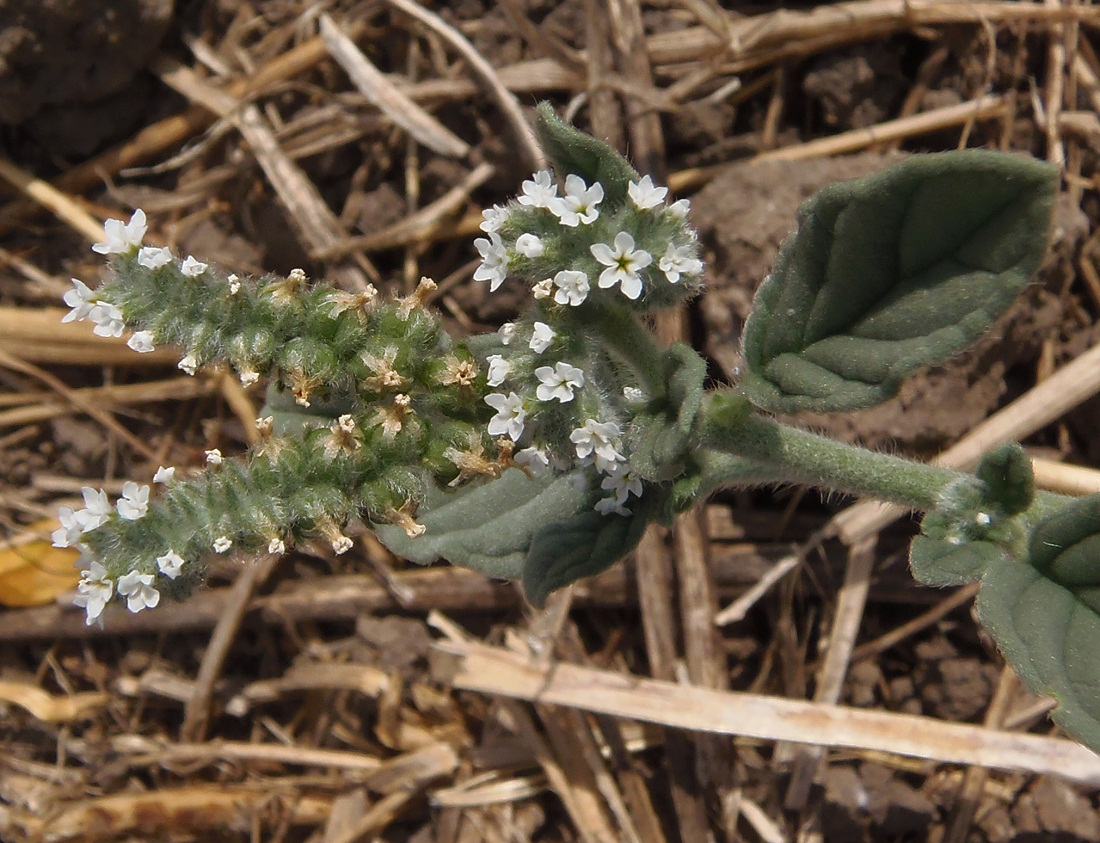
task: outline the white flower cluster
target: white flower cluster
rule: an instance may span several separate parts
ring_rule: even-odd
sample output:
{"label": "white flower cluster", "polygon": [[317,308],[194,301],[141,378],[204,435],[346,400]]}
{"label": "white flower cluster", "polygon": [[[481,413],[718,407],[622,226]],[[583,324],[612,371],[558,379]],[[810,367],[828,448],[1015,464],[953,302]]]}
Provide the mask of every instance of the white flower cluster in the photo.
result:
{"label": "white flower cluster", "polygon": [[[116,219],[109,219],[104,224],[106,240],[92,245],[93,251],[106,255],[114,254],[129,255],[136,251],[138,265],[154,271],[176,260],[168,247],[149,247],[141,245],[147,229],[146,214],[140,209],[136,209],[128,224]],[[72,310],[62,318],[62,322],[90,320],[95,323],[94,334],[105,337],[120,337],[126,327],[122,311],[118,306],[99,297],[96,292],[76,278],[71,278],[74,289],[64,293],[63,300]],[[155,350],[153,333],[147,330],[139,330],[127,340],[127,346],[140,353],[148,353]],[[181,263],[179,268],[182,274],[189,277],[199,277],[208,269],[207,265],[190,256]]]}
{"label": "white flower cluster", "polygon": [[[588,186],[580,176],[572,174],[566,176],[563,195],[558,195],[558,187],[549,171],[543,169],[524,182],[517,203],[526,208],[550,211],[562,227],[576,229],[594,224],[600,217],[599,207],[606,193],[600,183]],[[546,252],[546,240],[531,232],[520,233],[510,247],[499,232],[510,219],[510,209],[496,205],[484,212],[480,228],[489,236],[473,241],[482,260],[472,277],[476,280],[489,282],[491,292],[496,290],[508,276],[512,263],[517,257],[538,258]],[[633,301],[641,297],[645,284],[644,271],[655,262],[655,255],[638,247],[632,232],[621,230],[608,242],[592,243],[589,248],[593,258],[604,267],[595,282],[600,289],[617,287],[624,296]],[[551,298],[559,305],[580,306],[588,296],[592,281],[584,270],[567,267],[534,285],[535,298]],[[664,208],[667,188],[654,186],[651,177],[646,176],[628,184],[628,195],[635,212],[646,214],[659,210],[683,219],[688,214],[688,200],[679,200]],[[680,245],[670,242],[662,256],[656,259],[657,268],[672,285],[678,283],[683,275],[698,275],[703,268],[691,245]]]}
{"label": "white flower cluster", "polygon": [[[572,430],[570,440],[573,455],[563,460],[552,457],[550,447],[542,444],[531,444],[515,452],[514,462],[534,474],[540,474],[552,467],[562,470],[591,467],[604,476],[600,486],[611,494],[595,504],[601,514],[631,514],[625,505],[630,495],[640,496],[642,489],[641,480],[632,473],[624,451],[621,426],[614,421],[602,422],[588,417],[582,425]],[[533,400],[527,390],[490,393],[484,401],[497,412],[488,423],[488,434],[496,437],[503,436],[518,444],[530,440],[530,435],[525,439],[529,415],[543,409],[537,402],[558,406],[573,402],[586,383],[584,370],[563,359],[534,368],[533,374],[536,381]],[[514,363],[500,353],[488,356],[488,384],[496,388],[513,377]],[[557,334],[545,323],[535,321],[527,348],[540,355],[550,349]],[[509,346],[517,339],[517,328],[509,322],[500,330],[502,344]]]}
{"label": "white flower cluster", "polygon": [[[67,506],[59,507],[60,527],[52,533],[53,545],[57,547],[77,546],[88,552],[81,540],[84,534],[103,525],[115,514],[123,520],[136,521],[146,516],[149,508],[150,486],[128,481],[123,484],[119,500],[112,506],[105,491],[88,486],[82,488],[85,507],[79,511]],[[157,606],[161,595],[154,584],[155,573],[134,570],[120,576],[116,584],[100,562],[92,560],[84,570],[78,584],[74,604],[86,610],[86,623],[91,624],[100,618],[105,607],[115,593],[126,600],[128,609],[134,613]],[[155,558],[156,570],[169,579],[176,579],[181,573],[185,560],[170,548],[165,554]],[[153,477],[155,483],[170,483],[174,478],[174,468],[161,466]]]}

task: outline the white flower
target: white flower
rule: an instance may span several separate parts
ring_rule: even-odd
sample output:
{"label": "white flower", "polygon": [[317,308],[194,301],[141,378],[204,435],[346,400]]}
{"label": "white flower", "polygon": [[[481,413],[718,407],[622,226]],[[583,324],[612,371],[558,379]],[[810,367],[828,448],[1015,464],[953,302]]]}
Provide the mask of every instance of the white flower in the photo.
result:
{"label": "white flower", "polygon": [[516,241],[515,246],[517,253],[529,258],[536,258],[542,255],[545,251],[545,247],[542,241],[536,234],[526,233],[519,236]]}
{"label": "white flower", "polygon": [[207,264],[199,261],[192,256],[188,256],[179,267],[183,275],[191,277],[200,277],[208,268]]}
{"label": "white flower", "polygon": [[221,465],[223,461],[223,457],[220,449],[214,448],[216,449],[205,450],[205,457],[206,463],[213,466],[217,466]]}
{"label": "white flower", "polygon": [[153,341],[154,339],[152,332],[147,330],[143,330],[134,333],[127,342],[128,346],[135,351],[141,353],[148,353],[155,350]]}
{"label": "white flower", "polygon": [[498,331],[498,335],[502,345],[507,346],[511,343],[515,335],[516,327],[514,323],[509,322],[503,324]]}
{"label": "white flower", "polygon": [[590,288],[588,277],[584,272],[576,270],[561,270],[553,277],[553,282],[558,288],[554,296],[554,301],[561,305],[579,306],[586,298]]}
{"label": "white flower", "polygon": [[535,476],[539,476],[546,473],[550,466],[549,456],[544,448],[533,446],[519,450],[514,456],[513,461],[517,466],[525,468]]}
{"label": "white flower", "polygon": [[63,302],[73,309],[61,319],[63,323],[85,319],[91,312],[98,302],[96,293],[81,281],[75,278],[71,278],[74,288],[63,295]]}
{"label": "white flower", "polygon": [[104,225],[106,240],[92,246],[93,251],[102,254],[125,254],[140,246],[147,229],[145,213],[140,209],[136,209],[129,222],[125,224],[120,220],[114,219],[107,220]]}
{"label": "white flower", "polygon": [[554,367],[546,366],[537,368],[534,372],[540,383],[536,391],[537,398],[542,401],[549,401],[555,399],[562,403],[566,403],[574,399],[574,390],[583,387],[585,382],[583,371],[579,368],[564,362],[557,362]]}
{"label": "white flower", "polygon": [[143,574],[136,571],[131,571],[119,578],[117,589],[119,594],[127,598],[127,608],[135,614],[146,608],[153,608],[159,603],[160,595],[157,589],[152,585],[154,578],[154,574]]}
{"label": "white flower", "polygon": [[235,295],[240,291],[241,286],[239,278],[236,274],[230,274],[226,279],[229,286],[229,293]]}
{"label": "white flower", "polygon": [[174,479],[175,467],[169,466],[170,467],[159,466],[153,477],[153,483],[167,484]]}
{"label": "white flower", "polygon": [[703,268],[702,262],[694,256],[691,244],[678,247],[670,243],[664,255],[658,262],[658,268],[664,272],[670,283],[677,283],[682,275],[696,275],[702,272]]}
{"label": "white flower", "polygon": [[628,186],[628,193],[635,206],[640,210],[646,210],[662,205],[667,194],[667,188],[654,186],[651,176],[645,175],[638,183],[630,182]]}
{"label": "white flower", "polygon": [[594,509],[602,515],[616,514],[622,516],[627,516],[631,514],[631,510],[627,508],[615,497],[607,497],[596,502]]}
{"label": "white flower", "polygon": [[553,181],[553,176],[549,171],[543,170],[534,173],[531,180],[525,180],[521,186],[521,194],[518,199],[519,204],[536,208],[552,208],[552,203],[557,201],[557,186]]}
{"label": "white flower", "polygon": [[548,207],[558,217],[561,224],[570,227],[576,227],[582,224],[589,224],[595,221],[599,215],[596,207],[604,197],[603,186],[597,182],[589,188],[578,175],[570,174],[566,179],[564,197],[552,200]]}
{"label": "white flower", "polygon": [[192,376],[196,373],[198,366],[198,361],[192,354],[188,354],[177,364],[179,369]]}
{"label": "white flower", "polygon": [[85,509],[74,514],[83,522],[83,531],[87,532],[97,528],[109,520],[114,510],[104,490],[97,490],[90,486],[86,486],[82,488],[82,493],[85,504]]}
{"label": "white flower", "polygon": [[523,401],[517,393],[511,392],[508,396],[498,393],[489,394],[484,400],[493,409],[497,410],[497,414],[491,419],[488,425],[488,433],[494,436],[507,435],[514,441],[518,441],[522,434],[526,415]]}
{"label": "white flower", "polygon": [[634,249],[635,243],[633,238],[628,232],[619,232],[614,239],[614,248],[604,243],[591,244],[590,250],[594,257],[607,268],[602,271],[598,281],[599,288],[609,288],[618,283],[623,294],[631,300],[636,300],[642,292],[643,282],[638,272],[651,264],[653,258],[648,252]]}
{"label": "white flower", "polygon": [[505,208],[495,204],[493,207],[483,211],[483,220],[479,227],[483,232],[490,233],[498,231],[508,219],[509,211]]}
{"label": "white flower", "polygon": [[537,353],[544,353],[555,337],[556,333],[548,324],[541,322],[535,322],[532,338],[529,343],[529,347]]}
{"label": "white flower", "polygon": [[268,553],[274,555],[281,555],[285,553],[286,547],[284,541],[277,537],[270,540],[268,547]]}
{"label": "white flower", "polygon": [[547,278],[535,284],[532,289],[532,295],[536,300],[540,300],[548,298],[552,295],[553,283],[551,279]]}
{"label": "white flower", "polygon": [[686,218],[690,209],[690,201],[687,199],[681,199],[674,202],[668,207],[668,211],[680,218]]}
{"label": "white flower", "polygon": [[134,481],[128,481],[123,484],[122,491],[122,496],[118,501],[116,505],[120,517],[126,520],[138,520],[145,516],[148,510],[150,491],[150,486],[146,485],[140,486]]}
{"label": "white flower", "polygon": [[353,540],[346,536],[340,535],[335,538],[331,541],[331,545],[335,554],[340,556],[353,548]]}
{"label": "white flower", "polygon": [[244,388],[248,388],[254,385],[259,380],[259,375],[257,372],[249,370],[244,370],[239,373],[239,378],[240,382]]}
{"label": "white flower", "polygon": [[90,625],[99,618],[113,594],[114,588],[113,580],[107,577],[105,568],[99,562],[91,562],[89,569],[82,572],[82,576],[77,586],[78,593],[73,600],[74,604],[86,610],[86,624]]}
{"label": "white flower", "polygon": [[494,387],[502,384],[507,378],[511,371],[511,363],[505,360],[502,355],[491,355],[487,357],[488,367],[487,384]]}
{"label": "white flower", "polygon": [[508,256],[506,248],[498,233],[490,232],[489,239],[483,238],[475,239],[474,244],[482,258],[482,262],[473,275],[473,279],[479,281],[488,280],[490,284],[490,292],[495,291],[507,277],[508,271]]}
{"label": "white flower", "polygon": [[623,456],[617,449],[620,443],[621,430],[618,424],[611,422],[601,423],[591,418],[586,420],[584,426],[574,429],[570,435],[570,439],[575,445],[577,457],[582,460],[593,459],[599,472],[610,472],[616,464],[623,461]]}
{"label": "white flower", "polygon": [[91,320],[95,322],[97,326],[92,330],[96,335],[106,337],[120,337],[125,327],[121,310],[115,305],[101,302],[93,307],[88,315]]}
{"label": "white flower", "polygon": [[619,463],[614,468],[601,482],[601,488],[614,494],[618,503],[623,504],[632,493],[636,497],[641,497],[643,490],[642,478],[637,477],[626,463]]}
{"label": "white flower", "polygon": [[84,522],[81,513],[68,506],[61,506],[58,511],[58,518],[61,526],[53,532],[51,537],[53,546],[61,548],[69,547],[79,542],[84,530]]}
{"label": "white flower", "polygon": [[221,536],[213,541],[213,549],[220,554],[226,553],[232,546],[232,540],[225,536]]}
{"label": "white flower", "polygon": [[182,571],[182,567],[186,561],[171,548],[167,553],[156,558],[158,568],[164,575],[170,579],[176,579]]}
{"label": "white flower", "polygon": [[173,258],[171,251],[168,247],[143,247],[138,251],[137,261],[140,265],[151,270],[155,270],[172,262]]}

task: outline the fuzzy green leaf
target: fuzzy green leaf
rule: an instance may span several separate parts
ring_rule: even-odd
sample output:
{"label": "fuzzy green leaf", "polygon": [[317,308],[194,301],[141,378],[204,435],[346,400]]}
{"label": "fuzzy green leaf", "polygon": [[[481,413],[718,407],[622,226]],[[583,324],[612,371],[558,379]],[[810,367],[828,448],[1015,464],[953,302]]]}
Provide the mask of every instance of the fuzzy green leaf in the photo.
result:
{"label": "fuzzy green leaf", "polygon": [[657,406],[649,408],[635,417],[632,424],[631,461],[632,470],[639,476],[649,481],[664,481],[676,478],[683,474],[689,462],[687,456],[691,449],[695,423],[702,401],[707,366],[702,358],[689,347],[677,342],[666,353],[666,394]]}
{"label": "fuzzy green leaf", "polygon": [[1027,559],[1006,558],[986,569],[978,602],[979,615],[1014,669],[1035,692],[1054,696],[1060,704],[1052,716],[1067,732],[1095,751],[1100,751],[1100,661],[1095,657],[1100,644],[1100,494],[1071,502],[1037,525],[1030,538]]}
{"label": "fuzzy green leaf", "polygon": [[545,527],[535,535],[523,571],[523,585],[528,600],[537,607],[541,607],[550,593],[579,579],[601,573],[636,547],[652,518],[653,506],[646,503],[652,499],[651,495],[638,500],[631,500],[631,515],[603,515],[591,509],[586,509],[561,522]]}
{"label": "fuzzy green leaf", "polygon": [[985,485],[984,499],[1002,511],[1011,514],[1023,513],[1031,504],[1034,497],[1034,477],[1030,459],[1019,443],[1007,443],[983,456],[975,475]]}
{"label": "fuzzy green leaf", "polygon": [[571,474],[530,479],[520,470],[508,470],[498,479],[449,490],[432,489],[417,514],[417,520],[427,528],[422,536],[411,538],[401,529],[390,524],[376,527],[380,540],[393,552],[417,564],[429,564],[440,559],[479,571],[487,576],[514,579],[522,578],[533,538],[544,529],[552,529],[591,504],[589,491],[578,489]]}
{"label": "fuzzy green leaf", "polygon": [[894,396],[903,378],[923,367],[945,361],[973,343],[1004,313],[1033,273],[1044,254],[1057,182],[1057,169],[1029,158],[978,150],[916,156],[880,174],[827,187],[800,207],[797,231],[783,243],[773,274],[760,286],[743,338],[747,375],[740,386],[757,407],[774,412],[847,410],[874,405]]}
{"label": "fuzzy green leaf", "polygon": [[544,149],[556,169],[561,175],[574,174],[581,176],[588,184],[601,183],[605,192],[605,201],[608,207],[617,207],[626,201],[628,184],[641,178],[628,160],[606,143],[582,132],[560,120],[548,102],[543,102],[538,105],[537,131]]}
{"label": "fuzzy green leaf", "polygon": [[960,585],[980,579],[985,571],[1004,557],[1005,551],[992,542],[976,541],[957,544],[944,539],[917,536],[910,545],[910,565],[913,576],[922,584],[934,586],[949,586]]}

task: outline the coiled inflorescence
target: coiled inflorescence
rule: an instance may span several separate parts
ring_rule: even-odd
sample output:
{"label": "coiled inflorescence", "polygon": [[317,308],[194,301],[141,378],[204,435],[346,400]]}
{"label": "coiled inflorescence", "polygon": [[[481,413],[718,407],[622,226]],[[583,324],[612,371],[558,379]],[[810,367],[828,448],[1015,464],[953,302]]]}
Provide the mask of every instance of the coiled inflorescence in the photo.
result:
{"label": "coiled inflorescence", "polygon": [[642,476],[631,463],[631,421],[664,395],[660,364],[633,358],[626,326],[636,325],[635,312],[687,299],[700,290],[702,268],[685,201],[665,205],[666,190],[641,177],[613,191],[569,173],[561,185],[547,170],[532,176],[515,202],[486,211],[477,248],[483,259],[474,276],[495,290],[508,278],[522,279],[533,292],[530,312],[496,333],[455,344],[425,304],[436,287],[428,278],[408,297],[386,301],[371,287],[355,293],[309,282],[299,269],[285,279],[224,276],[192,256],[180,260],[167,248],[142,245],[147,221],[139,209],[127,223],[112,219],[95,250],[112,258],[109,278],[95,291],[76,279],[64,301],[72,308],[65,321],[92,320],[97,334],[116,337],[131,329],[128,345],[141,354],[166,343],[183,349],[179,367],[190,374],[210,364],[231,368],[247,388],[264,376],[270,383],[268,408],[258,424],[264,440],[239,459],[208,450],[206,467],[190,478],[162,466],[153,478],[159,494],[130,480],[113,506],[102,491],[86,487],[84,509],[61,508],[54,544],[82,547],[85,568],[76,599],[93,623],[112,599],[124,600],[132,612],[158,605],[162,593],[182,599],[201,581],[206,557],[232,552],[277,554],[306,537],[324,538],[338,555],[353,546],[344,530],[350,521],[397,524],[413,537],[424,531],[415,516],[430,487],[452,488],[517,467],[530,474],[569,470],[592,488],[591,503],[604,515],[626,515],[653,476]]}

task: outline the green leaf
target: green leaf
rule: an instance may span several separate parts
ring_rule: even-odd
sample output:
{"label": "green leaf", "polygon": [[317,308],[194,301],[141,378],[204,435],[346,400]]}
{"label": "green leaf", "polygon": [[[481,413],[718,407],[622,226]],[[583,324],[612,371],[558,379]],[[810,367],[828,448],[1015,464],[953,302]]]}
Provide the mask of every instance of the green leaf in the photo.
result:
{"label": "green leaf", "polygon": [[978,600],[978,614],[993,636],[1010,664],[1034,692],[1053,696],[1060,703],[1052,716],[1069,734],[1092,749],[1100,752],[1100,617],[1100,494],[1071,502],[1041,522],[1032,531],[1026,560],[1007,557],[986,570]]}
{"label": "green leaf", "polygon": [[978,149],[913,157],[877,175],[827,187],[800,207],[797,231],[782,244],[774,272],[759,288],[743,337],[747,375],[740,386],[758,408],[775,412],[848,410],[877,404],[895,395],[902,379],[923,367],[945,361],[974,342],[1004,313],[1033,273],[1044,254],[1057,185],[1057,168],[1028,158]]}
{"label": "green leaf", "polygon": [[631,467],[635,474],[648,481],[666,481],[681,476],[688,466],[695,424],[704,393],[703,383],[706,376],[706,364],[696,352],[681,342],[670,347],[665,356],[666,374],[666,394],[660,405],[639,413],[632,422]]}
{"label": "green leaf", "polygon": [[609,145],[568,125],[558,118],[551,104],[544,101],[538,105],[536,126],[542,146],[560,175],[578,174],[590,185],[598,181],[604,188],[607,207],[615,208],[625,202],[630,181],[637,181],[640,177],[629,161]]}
{"label": "green leaf", "polygon": [[1024,512],[1031,504],[1034,497],[1034,479],[1031,461],[1022,447],[1016,443],[1007,443],[982,456],[976,475],[985,485],[983,496],[991,505],[1006,513],[1013,514]]}
{"label": "green leaf", "polygon": [[534,606],[541,607],[550,593],[584,577],[593,576],[605,570],[636,547],[650,522],[655,511],[653,493],[639,500],[631,500],[631,515],[603,515],[589,508],[568,519],[541,529],[534,538],[523,571],[523,583],[526,596]]}
{"label": "green leaf", "polygon": [[354,411],[354,404],[353,400],[313,401],[308,408],[297,404],[291,392],[280,390],[274,382],[268,387],[265,403],[260,412],[260,417],[270,416],[273,421],[273,432],[279,436],[299,436],[305,430],[329,425],[340,416]]}
{"label": "green leaf", "polygon": [[390,524],[375,527],[380,540],[393,552],[417,564],[429,564],[439,559],[476,570],[491,577],[517,579],[523,577],[529,549],[536,534],[571,518],[573,514],[591,506],[590,491],[578,489],[571,474],[530,479],[522,471],[510,469],[498,479],[447,490],[435,488],[430,490],[416,517],[426,529],[423,535],[412,539],[400,528]]}
{"label": "green leaf", "polygon": [[910,566],[914,577],[923,584],[934,586],[949,586],[960,585],[980,579],[989,566],[1000,561],[1005,555],[1005,551],[992,542],[974,541],[959,544],[943,539],[917,536],[910,545]]}

